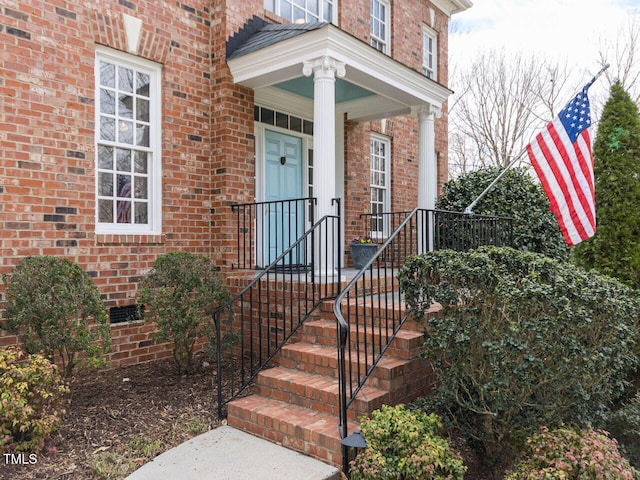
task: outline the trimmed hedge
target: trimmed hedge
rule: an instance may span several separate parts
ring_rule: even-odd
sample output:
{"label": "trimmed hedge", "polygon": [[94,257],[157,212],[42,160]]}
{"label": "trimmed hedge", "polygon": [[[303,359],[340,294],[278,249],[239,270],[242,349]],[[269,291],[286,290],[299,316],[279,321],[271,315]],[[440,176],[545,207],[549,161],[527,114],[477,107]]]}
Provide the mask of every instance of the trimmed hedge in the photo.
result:
{"label": "trimmed hedge", "polygon": [[634,291],[614,279],[584,271],[541,255],[519,251],[509,248],[485,247],[465,253],[439,251],[411,258],[398,275],[411,313],[420,320],[433,301],[442,304],[442,314],[428,320],[424,355],[432,364],[438,380],[433,396],[421,400],[426,410],[440,412],[447,422],[458,427],[467,438],[479,443],[490,460],[509,452],[506,447],[519,445],[542,424],[553,427],[565,422],[582,426],[603,421],[612,403],[625,392],[628,374],[636,367],[635,341],[640,310],[640,300]]}

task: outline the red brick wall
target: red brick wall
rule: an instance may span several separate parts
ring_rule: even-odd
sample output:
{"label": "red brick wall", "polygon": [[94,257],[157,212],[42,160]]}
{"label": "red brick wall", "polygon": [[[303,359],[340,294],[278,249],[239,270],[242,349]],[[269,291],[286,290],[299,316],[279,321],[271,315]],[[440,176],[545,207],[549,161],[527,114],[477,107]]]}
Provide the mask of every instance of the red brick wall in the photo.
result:
{"label": "red brick wall", "polygon": [[[358,216],[369,212],[369,133],[375,132],[388,136],[391,141],[391,174],[392,190],[391,207],[393,211],[405,211],[415,208],[417,201],[418,145],[418,119],[410,116],[388,118],[383,127],[380,121],[362,125],[347,123],[345,141],[345,239],[347,243],[356,236],[364,234],[362,220]],[[423,24],[438,32],[438,81],[446,86],[448,79],[447,65],[448,17],[426,1],[404,2],[392,2],[392,36],[391,45],[392,57],[418,71],[422,71],[422,38]],[[370,38],[369,13],[369,1],[351,2],[342,1],[340,21],[343,29],[368,42]],[[438,161],[438,185],[439,191],[447,179],[447,117],[445,104],[441,117],[435,120],[435,148]],[[434,10],[434,23],[431,23],[430,7]]]}
{"label": "red brick wall", "polygon": [[[93,277],[108,307],[133,304],[138,282],[160,254],[177,249],[209,255],[228,274],[236,243],[230,204],[254,201],[253,91],[233,84],[225,58],[226,40],[255,14],[276,22],[280,20],[263,9],[263,0],[199,0],[168,2],[153,0],[56,0],[7,0],[0,5],[0,185],[0,274],[9,273],[24,255],[62,255],[80,263]],[[95,234],[95,145],[94,62],[96,44],[126,51],[122,14],[126,13],[143,21],[143,30],[137,55],[162,64],[162,236]],[[345,136],[346,163],[345,196],[347,239],[358,233],[361,223],[358,215],[369,211],[369,131],[381,131],[381,124],[347,124]],[[417,161],[417,119],[409,117],[388,119],[385,133],[392,136],[393,209],[407,209],[415,204]],[[429,24],[428,1],[393,2],[392,56],[420,71],[422,22]],[[113,326],[113,366],[167,356],[166,346],[149,346],[150,327],[134,324]],[[339,26],[364,41],[369,41],[369,1],[340,0]],[[439,30],[439,81],[446,84],[447,18],[436,10],[434,29]],[[446,179],[446,114],[436,122],[436,150],[441,152],[440,184]],[[15,342],[15,337],[0,334],[0,347]],[[0,284],[0,307],[4,298]]]}
{"label": "red brick wall", "polygon": [[[157,256],[168,251],[181,249],[203,254],[211,253],[211,173],[212,169],[211,100],[210,0],[193,0],[188,3],[148,1],[58,1],[23,0],[3,2],[0,9],[0,183],[5,185],[0,193],[0,273],[8,273],[23,256],[44,254],[64,256],[78,262],[92,275],[108,307],[133,303],[136,293],[137,281],[152,265]],[[126,52],[122,13],[141,19],[143,26],[138,55],[162,64],[163,235],[159,237],[130,235],[95,235],[94,61],[96,43]],[[114,365],[154,359],[167,354],[166,346],[138,346],[150,338],[148,325],[113,326],[114,350],[112,357]],[[16,339],[6,337],[3,344]]]}

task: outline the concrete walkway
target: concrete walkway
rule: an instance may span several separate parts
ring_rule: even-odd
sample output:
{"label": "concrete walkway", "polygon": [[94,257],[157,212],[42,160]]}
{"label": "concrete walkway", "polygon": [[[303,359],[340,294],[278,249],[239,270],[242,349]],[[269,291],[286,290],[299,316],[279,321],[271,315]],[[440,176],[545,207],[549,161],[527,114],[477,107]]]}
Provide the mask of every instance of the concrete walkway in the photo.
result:
{"label": "concrete walkway", "polygon": [[126,480],[303,480],[340,480],[340,473],[338,469],[306,456],[228,426],[221,426],[191,439],[184,443],[162,454],[130,475]]}

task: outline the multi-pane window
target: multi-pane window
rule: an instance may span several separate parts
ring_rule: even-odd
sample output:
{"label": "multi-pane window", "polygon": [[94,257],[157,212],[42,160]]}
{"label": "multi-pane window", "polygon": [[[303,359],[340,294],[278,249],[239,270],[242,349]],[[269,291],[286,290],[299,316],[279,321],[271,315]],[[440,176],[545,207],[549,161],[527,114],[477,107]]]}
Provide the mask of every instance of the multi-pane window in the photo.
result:
{"label": "multi-pane window", "polygon": [[100,48],[96,54],[96,117],[97,230],[102,232],[143,233],[152,233],[159,230],[159,174],[160,170],[159,131],[160,122],[159,89],[160,68],[155,64],[123,54]]}
{"label": "multi-pane window", "polygon": [[371,197],[370,201],[371,209],[371,235],[376,238],[388,235],[387,218],[383,213],[390,211],[390,142],[388,138],[372,134],[370,142],[370,173],[371,177],[370,184]]}
{"label": "multi-pane window", "polygon": [[292,22],[296,23],[316,22],[320,21],[329,22],[334,22],[334,18],[336,11],[336,6],[337,0],[264,0],[264,8]]}
{"label": "multi-pane window", "polygon": [[425,26],[423,30],[423,74],[429,78],[436,80],[437,78],[437,37],[434,31]]}
{"label": "multi-pane window", "polygon": [[391,26],[390,21],[390,3],[386,0],[371,0],[370,20],[371,40],[371,45],[378,50],[389,55],[390,51],[390,30]]}

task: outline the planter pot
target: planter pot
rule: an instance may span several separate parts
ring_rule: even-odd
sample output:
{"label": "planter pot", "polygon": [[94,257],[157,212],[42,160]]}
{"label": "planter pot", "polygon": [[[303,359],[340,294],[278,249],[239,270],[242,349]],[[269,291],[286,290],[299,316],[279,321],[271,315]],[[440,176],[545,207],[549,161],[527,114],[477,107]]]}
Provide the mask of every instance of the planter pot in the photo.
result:
{"label": "planter pot", "polygon": [[353,260],[354,268],[358,269],[362,269],[367,262],[374,256],[378,249],[378,245],[373,243],[354,243],[350,245],[352,260]]}

